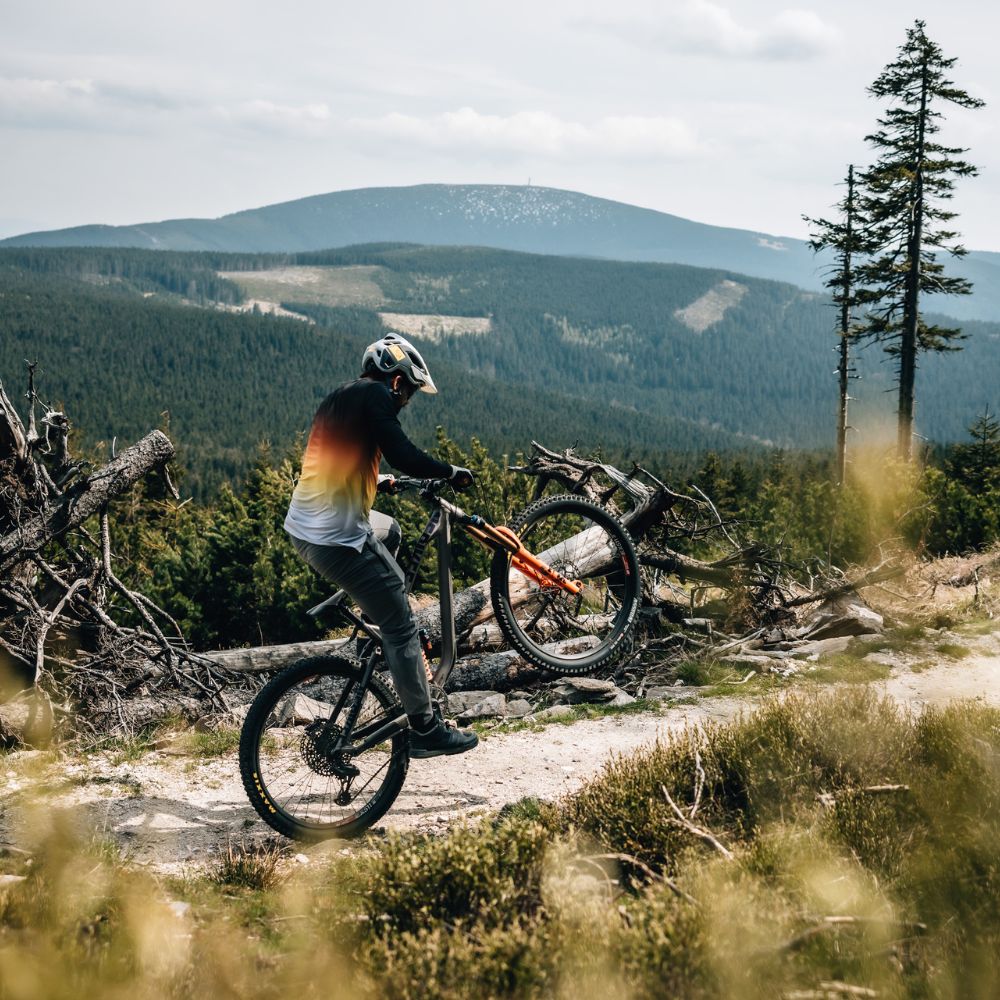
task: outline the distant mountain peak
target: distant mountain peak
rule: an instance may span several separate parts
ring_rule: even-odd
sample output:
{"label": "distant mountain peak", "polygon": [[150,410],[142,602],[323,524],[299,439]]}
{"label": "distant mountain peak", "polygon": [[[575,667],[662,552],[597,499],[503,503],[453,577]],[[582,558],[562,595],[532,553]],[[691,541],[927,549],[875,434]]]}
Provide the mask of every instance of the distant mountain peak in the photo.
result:
{"label": "distant mountain peak", "polygon": [[[182,219],[128,226],[97,225],[27,234],[0,241],[1,246],[116,246],[155,249],[248,252],[305,252],[358,244],[401,242],[429,245],[480,246],[537,253],[692,265],[785,282],[816,291],[822,288],[823,267],[804,240],[698,223],[670,214],[563,189],[530,185],[425,184],[406,187],[363,188],[329,193],[238,212],[216,219]],[[930,307],[960,318],[1000,318],[1000,255],[971,253],[965,260],[948,262],[948,269],[975,282],[975,296],[928,302]]]}

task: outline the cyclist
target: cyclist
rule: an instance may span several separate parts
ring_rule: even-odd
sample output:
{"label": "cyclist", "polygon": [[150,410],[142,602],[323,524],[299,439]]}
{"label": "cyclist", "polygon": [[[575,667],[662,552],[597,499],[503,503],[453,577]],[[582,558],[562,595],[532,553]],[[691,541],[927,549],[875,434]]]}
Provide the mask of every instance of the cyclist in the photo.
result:
{"label": "cyclist", "polygon": [[391,477],[378,476],[381,458],[408,476],[448,479],[456,489],[468,489],[474,481],[471,471],[441,462],[414,446],[401,427],[397,415],[417,391],[435,394],[437,389],[419,352],[405,339],[391,332],[364,350],[361,376],[330,393],[317,410],[303,457],[301,473],[283,525],[299,555],[326,580],[344,589],[381,632],[386,660],[411,728],[411,757],[430,757],[469,751],[479,743],[476,734],[446,726],[432,702],[419,635],[405,590],[404,575],[394,557],[402,535],[396,521],[370,508],[377,490],[391,488]]}

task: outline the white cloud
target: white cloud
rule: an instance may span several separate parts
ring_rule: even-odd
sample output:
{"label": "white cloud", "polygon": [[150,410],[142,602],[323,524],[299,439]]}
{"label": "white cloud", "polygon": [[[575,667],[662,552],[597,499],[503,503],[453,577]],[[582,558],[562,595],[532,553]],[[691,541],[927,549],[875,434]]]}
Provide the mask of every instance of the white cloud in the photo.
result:
{"label": "white cloud", "polygon": [[81,114],[88,114],[94,107],[95,86],[92,80],[86,79],[61,80],[19,77],[15,78],[0,78],[0,121],[26,125],[39,125],[51,122],[65,124]]}
{"label": "white cloud", "polygon": [[178,95],[130,84],[84,78],[57,79],[34,77],[0,77],[0,122],[25,127],[47,129],[51,128],[120,129],[123,125],[141,123],[144,116],[158,112],[169,112],[197,106],[197,102]]}
{"label": "white cloud", "polygon": [[296,135],[323,135],[328,132],[331,122],[330,108],[326,103],[316,102],[297,104],[282,103],[261,99],[256,99],[240,103],[234,107],[219,106],[216,110],[217,115],[240,126],[255,130]]}
{"label": "white cloud", "polygon": [[835,48],[840,38],[840,32],[824,22],[815,12],[803,10],[785,10],[778,15],[758,40],[759,52],[779,58],[803,58],[827,52]]}
{"label": "white cloud", "polygon": [[545,111],[522,111],[507,115],[482,114],[469,106],[457,110],[429,116],[414,116],[395,113],[368,119],[351,119],[349,126],[360,133],[404,141],[431,149],[539,155],[557,158],[584,155],[594,157],[677,158],[691,156],[699,151],[700,145],[694,131],[681,119],[669,117],[609,116],[588,124],[563,119]]}
{"label": "white cloud", "polygon": [[634,43],[682,53],[774,60],[803,59],[824,53],[835,47],[840,37],[840,33],[814,12],[800,9],[787,9],[768,19],[757,20],[751,25],[740,23],[728,8],[707,0],[674,0],[662,7],[655,18],[641,22],[631,15],[627,21],[610,21],[592,22],[592,26],[611,31]]}

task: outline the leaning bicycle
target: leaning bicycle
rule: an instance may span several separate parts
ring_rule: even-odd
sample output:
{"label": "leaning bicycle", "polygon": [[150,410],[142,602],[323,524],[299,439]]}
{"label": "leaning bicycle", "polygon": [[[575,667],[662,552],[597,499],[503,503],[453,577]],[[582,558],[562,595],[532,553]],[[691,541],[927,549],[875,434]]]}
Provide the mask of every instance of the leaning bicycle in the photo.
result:
{"label": "leaning bicycle", "polygon": [[[638,560],[630,537],[620,522],[601,506],[571,494],[544,498],[528,506],[509,526],[495,526],[479,515],[467,513],[440,495],[448,481],[397,478],[397,490],[416,490],[431,510],[427,525],[412,548],[406,569],[406,588],[410,591],[431,540],[437,545],[441,633],[439,643],[422,634],[427,654],[440,656],[429,676],[438,701],[455,663],[457,650],[452,569],[453,528],[458,527],[493,553],[489,582],[490,598],[498,627],[509,645],[535,666],[562,674],[585,674],[614,662],[627,648],[637,618],[641,589]],[[384,664],[378,630],[352,609],[343,590],[310,611],[318,617],[335,616],[353,628],[342,653],[304,658],[274,677],[252,702],[241,732],[240,770],[252,806],[273,829],[294,839],[313,840],[357,835],[372,826],[392,806],[403,786],[409,763],[408,721],[381,668]]]}

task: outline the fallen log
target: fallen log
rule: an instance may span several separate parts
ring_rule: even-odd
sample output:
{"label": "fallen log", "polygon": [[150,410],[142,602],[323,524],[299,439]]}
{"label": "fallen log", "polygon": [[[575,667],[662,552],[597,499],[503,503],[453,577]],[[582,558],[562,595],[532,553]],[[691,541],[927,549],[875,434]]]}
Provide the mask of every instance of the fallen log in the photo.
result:
{"label": "fallen log", "polygon": [[348,640],[342,639],[335,639],[260,647],[238,648],[198,654],[197,658],[210,661],[212,665],[226,671],[238,673],[264,673],[279,670],[300,659],[311,656],[335,654],[342,651]]}
{"label": "fallen log", "polygon": [[790,608],[803,606],[810,603],[821,602],[850,594],[861,588],[901,576],[905,573],[905,568],[899,564],[893,565],[880,564],[872,570],[860,576],[833,587],[798,597],[785,602],[785,607]]}
{"label": "fallen log", "polygon": [[641,565],[666,571],[684,581],[690,579],[722,588],[732,587],[737,581],[731,563],[707,563],[660,547],[658,551],[641,553],[639,559]]}
{"label": "fallen log", "polygon": [[0,576],[8,574],[14,567],[37,554],[48,543],[64,535],[98,513],[111,500],[125,491],[151,471],[163,465],[174,456],[174,446],[161,431],[153,431],[123,452],[119,456],[72,488],[54,503],[51,508],[32,517],[0,538]]}
{"label": "fallen log", "polygon": [[446,691],[474,691],[483,690],[504,692],[530,684],[550,675],[529,663],[515,651],[509,650],[482,655],[474,654],[460,659],[446,685]]}
{"label": "fallen log", "polygon": [[[341,640],[323,640],[278,646],[254,647],[203,653],[202,657],[212,661],[214,665],[230,671],[245,673],[262,673],[282,668],[304,656],[329,654],[340,648]],[[601,528],[591,528],[540,553],[540,558],[551,564],[559,564],[571,545],[574,551],[573,575],[583,578],[598,572],[613,560],[609,547],[600,540],[608,538]],[[460,638],[494,620],[489,580],[484,580],[454,595],[453,605],[456,633]],[[435,603],[415,614],[418,627],[426,630],[433,643],[439,642],[442,630],[440,605]],[[537,590],[537,586],[525,578],[517,578],[512,584],[510,595],[512,603],[516,606],[529,599]]]}
{"label": "fallen log", "polygon": [[[458,661],[446,687],[447,691],[481,690],[506,691],[532,683],[540,679],[557,675],[559,671],[544,671],[531,664],[513,650],[463,657]],[[584,652],[597,641],[591,637],[581,637],[547,644],[541,648],[557,655]]]}

